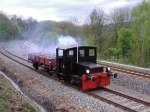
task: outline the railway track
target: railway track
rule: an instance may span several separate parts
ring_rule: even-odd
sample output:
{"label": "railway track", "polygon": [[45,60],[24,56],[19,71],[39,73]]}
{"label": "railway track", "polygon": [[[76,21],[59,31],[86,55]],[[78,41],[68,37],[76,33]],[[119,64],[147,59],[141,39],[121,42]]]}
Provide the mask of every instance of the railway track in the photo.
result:
{"label": "railway track", "polygon": [[110,89],[104,88],[102,88],[102,91],[100,90],[91,91],[90,94],[94,95],[97,98],[102,97],[99,99],[103,100],[107,99],[106,102],[110,104],[110,102],[114,102],[114,104],[112,105],[116,106],[120,106],[119,107],[121,106],[124,110],[131,112],[150,112],[150,103],[148,102],[146,102],[142,100],[140,100],[136,98],[126,95]]}
{"label": "railway track", "polygon": [[[125,73],[136,76],[143,78],[150,79],[150,73],[144,73],[139,71],[133,70],[128,69],[114,66],[109,64],[107,64],[101,63],[99,60],[99,64],[100,64],[104,66],[111,67],[112,70],[120,72]],[[28,60],[16,55],[12,53],[7,50],[5,50],[6,52],[20,59],[28,62]]]}
{"label": "railway track", "polygon": [[[117,107],[126,111],[133,112],[150,112],[150,102],[148,102],[135,98],[132,97],[118,92],[116,91],[111,90],[106,88],[102,88],[99,90],[95,90],[88,92],[83,93],[91,96],[102,101],[114,106],[115,107]],[[33,69],[32,64],[27,61],[27,60],[15,55],[10,52],[5,50],[1,50],[0,53],[6,57],[24,66],[30,68],[28,69],[34,70],[34,67]],[[71,86],[71,87],[75,89],[80,91],[81,93],[82,91],[80,89],[74,86]],[[70,86],[65,83],[62,83],[65,85],[70,87]],[[41,74],[41,72],[37,71],[35,72],[37,72]],[[56,81],[58,81],[57,79]]]}
{"label": "railway track", "polygon": [[144,73],[139,71],[133,70],[128,69],[115,66],[109,64],[105,64],[100,62],[98,63],[104,66],[111,67],[112,70],[115,71],[116,71],[124,73],[128,73],[126,74],[137,76],[143,78],[150,79],[150,73]]}

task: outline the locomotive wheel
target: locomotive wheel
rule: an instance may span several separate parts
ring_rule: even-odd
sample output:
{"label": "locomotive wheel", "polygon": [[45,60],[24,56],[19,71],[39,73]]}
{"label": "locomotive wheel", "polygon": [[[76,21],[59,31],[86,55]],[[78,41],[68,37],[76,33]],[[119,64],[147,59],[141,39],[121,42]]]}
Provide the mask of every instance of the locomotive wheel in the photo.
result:
{"label": "locomotive wheel", "polygon": [[49,67],[45,67],[46,70],[49,75],[52,76],[53,74],[53,67],[52,65],[49,69]]}
{"label": "locomotive wheel", "polygon": [[38,64],[39,63],[35,62],[34,61],[33,66],[37,71],[38,69]]}
{"label": "locomotive wheel", "polygon": [[53,72],[49,70],[48,69],[48,73],[51,77],[53,74]]}
{"label": "locomotive wheel", "polygon": [[50,71],[50,69],[49,68],[45,68],[48,74]]}
{"label": "locomotive wheel", "polygon": [[71,85],[75,85],[75,83],[76,85],[75,80],[71,79],[70,82]]}
{"label": "locomotive wheel", "polygon": [[57,76],[59,80],[64,80],[64,77],[61,77],[63,76],[58,73]]}
{"label": "locomotive wheel", "polygon": [[52,65],[50,70],[53,71],[53,67]]}
{"label": "locomotive wheel", "polygon": [[64,81],[69,84],[71,83],[71,81],[70,77],[64,77]]}

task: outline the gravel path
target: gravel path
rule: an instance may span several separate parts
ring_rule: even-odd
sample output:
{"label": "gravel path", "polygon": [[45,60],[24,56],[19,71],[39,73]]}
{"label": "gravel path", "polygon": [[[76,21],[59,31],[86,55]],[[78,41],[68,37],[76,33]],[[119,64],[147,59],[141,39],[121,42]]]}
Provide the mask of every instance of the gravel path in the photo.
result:
{"label": "gravel path", "polygon": [[37,73],[14,62],[9,60],[1,55],[0,56],[0,61],[1,65],[0,66],[1,70],[5,72],[9,72],[10,75],[8,75],[12,78],[21,86],[22,90],[32,98],[42,105],[50,112],[95,112],[118,112],[123,111],[98,100],[85,94],[75,90],[69,87],[67,87],[58,82],[57,82]]}

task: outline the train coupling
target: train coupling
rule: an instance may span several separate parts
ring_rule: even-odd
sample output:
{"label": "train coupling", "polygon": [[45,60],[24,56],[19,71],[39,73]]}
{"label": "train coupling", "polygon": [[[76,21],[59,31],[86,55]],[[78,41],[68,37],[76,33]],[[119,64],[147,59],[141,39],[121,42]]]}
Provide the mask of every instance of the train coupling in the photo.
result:
{"label": "train coupling", "polygon": [[107,67],[106,71],[108,72],[108,75],[114,78],[117,78],[118,76],[118,74],[117,73],[113,73],[110,68],[111,67]]}
{"label": "train coupling", "polygon": [[118,76],[118,74],[116,73],[114,73],[110,71],[108,72],[109,76],[110,76],[114,78],[117,78]]}

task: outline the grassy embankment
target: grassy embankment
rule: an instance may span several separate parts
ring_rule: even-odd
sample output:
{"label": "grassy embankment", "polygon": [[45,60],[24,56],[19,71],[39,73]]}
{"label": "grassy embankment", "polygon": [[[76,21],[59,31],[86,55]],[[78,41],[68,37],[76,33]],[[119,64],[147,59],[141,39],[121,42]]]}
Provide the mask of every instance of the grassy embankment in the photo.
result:
{"label": "grassy embankment", "polygon": [[33,106],[32,106],[31,102],[30,102],[26,99],[19,93],[16,90],[7,79],[6,79],[2,76],[0,74],[0,112],[12,112],[17,111],[32,112],[37,112],[37,109]]}

